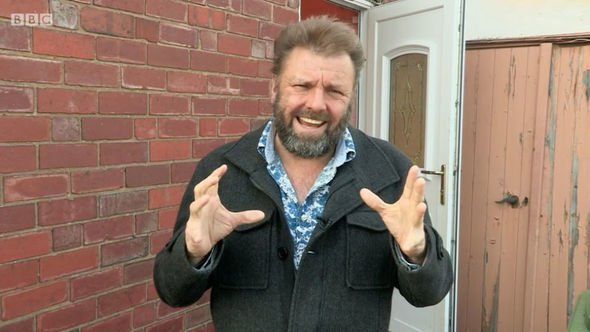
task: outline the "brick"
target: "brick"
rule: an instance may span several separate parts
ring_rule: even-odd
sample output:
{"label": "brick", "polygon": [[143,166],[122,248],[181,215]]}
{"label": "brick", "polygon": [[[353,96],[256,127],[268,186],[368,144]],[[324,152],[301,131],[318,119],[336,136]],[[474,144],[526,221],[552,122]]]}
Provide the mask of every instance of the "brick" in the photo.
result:
{"label": "brick", "polygon": [[104,244],[101,247],[101,254],[102,266],[106,266],[134,260],[138,258],[147,256],[148,252],[148,237],[138,237],[140,238],[135,238],[112,243]]}
{"label": "brick", "polygon": [[175,186],[159,188],[149,190],[149,209],[157,209],[165,207],[175,206],[179,205],[183,195],[186,185],[180,185],[179,186]]}
{"label": "brick", "polygon": [[223,98],[207,97],[192,97],[193,110],[193,114],[200,115],[222,115],[226,114],[227,103],[227,99]]}
{"label": "brick", "polygon": [[168,91],[175,92],[202,93],[206,92],[206,87],[207,81],[206,76],[201,74],[195,73],[176,71],[171,71],[167,73],[167,79]]}
{"label": "brick", "polygon": [[79,118],[73,117],[53,117],[51,127],[52,132],[51,136],[54,141],[76,141],[80,140],[81,134],[81,130],[79,120]]}
{"label": "brick", "polygon": [[252,16],[263,19],[267,20],[271,20],[272,9],[272,5],[269,3],[262,0],[243,0],[243,13],[246,15]]}
{"label": "brick", "polygon": [[134,12],[134,13],[143,14],[145,9],[144,0],[94,0],[94,5],[127,11]]}
{"label": "brick", "polygon": [[124,283],[127,284],[137,283],[137,282],[149,280],[153,277],[154,260],[152,259],[141,261],[142,262],[136,262],[129,264],[124,267]]}
{"label": "brick", "polygon": [[128,139],[132,138],[133,132],[133,119],[115,117],[117,118],[105,117],[98,117],[96,118],[86,118],[82,119],[82,138],[85,140],[103,140]]}
{"label": "brick", "polygon": [[256,116],[260,115],[258,108],[258,100],[254,99],[230,99],[229,104],[228,110],[230,115],[245,116]]}
{"label": "brick", "polygon": [[150,44],[148,47],[148,64],[153,66],[164,67],[168,67],[182,69],[189,69],[189,54],[188,50],[180,48]]}
{"label": "brick", "polygon": [[190,311],[185,314],[186,328],[194,327],[202,324],[212,320],[212,318],[209,306],[202,306]]}
{"label": "brick", "polygon": [[79,11],[77,6],[62,0],[50,0],[50,7],[53,20],[52,24],[55,26],[65,28],[72,30],[77,30],[79,22]]}
{"label": "brick", "polygon": [[45,144],[39,146],[39,168],[42,169],[68,168],[98,166],[98,148],[96,144],[84,144]]}
{"label": "brick", "polygon": [[237,57],[229,56],[228,59],[228,65],[229,73],[237,75],[248,76],[256,77],[258,73],[258,61],[256,60],[246,59]]}
{"label": "brick", "polygon": [[98,96],[98,101],[99,113],[104,114],[125,114],[129,115],[133,114],[138,115],[143,115],[147,114],[147,95],[142,93],[119,92],[115,91],[101,91]]}
{"label": "brick", "polygon": [[259,96],[270,97],[270,80],[264,79],[265,80],[244,79],[240,79],[240,87],[242,95],[249,96]]}
{"label": "brick", "polygon": [[80,17],[81,26],[84,30],[101,34],[125,37],[134,37],[135,24],[133,16],[96,8],[86,7],[81,10]]}
{"label": "brick", "polygon": [[96,113],[96,92],[88,90],[79,90],[59,88],[38,88],[37,95],[38,112],[43,113],[59,113],[82,114],[92,114]]}
{"label": "brick", "polygon": [[228,8],[229,6],[229,0],[208,0],[207,3],[208,5],[216,7],[224,8]]}
{"label": "brick", "polygon": [[143,163],[147,161],[148,157],[148,147],[146,142],[122,142],[120,143],[104,143],[100,144],[100,165],[106,165],[127,164],[134,163]]}
{"label": "brick", "polygon": [[[0,86],[0,111],[5,112],[14,112],[33,113],[33,89],[31,88],[14,87]],[[2,37],[0,33],[0,42]]]}
{"label": "brick", "polygon": [[[175,224],[176,218],[178,214],[178,206],[174,206],[176,207],[165,209],[160,209],[158,215],[158,229],[161,230],[172,230]],[[158,250],[162,248],[160,246]],[[164,244],[166,243],[165,241]]]}
{"label": "brick", "polygon": [[157,42],[159,37],[159,22],[157,21],[149,20],[141,18],[136,18],[136,34],[135,38],[141,39],[145,39],[151,42]]}
{"label": "brick", "polygon": [[218,147],[225,143],[225,139],[198,139],[193,141],[193,158],[201,158],[203,157]]}
{"label": "brick", "polygon": [[126,183],[127,187],[134,187],[156,185],[169,183],[169,173],[170,173],[168,165],[143,165],[139,166],[127,167],[125,172],[126,176]]}
{"label": "brick", "polygon": [[[5,237],[0,240],[0,263],[4,263],[16,260],[44,255],[51,251],[50,236],[50,232],[39,232],[33,233],[23,234],[11,237]],[[23,247],[22,243],[27,243],[27,245]]]}
{"label": "brick", "polygon": [[14,331],[23,332],[34,332],[34,318],[29,318],[20,321],[12,322],[8,323],[5,325],[0,326],[0,332],[16,332]]}
{"label": "brick", "polygon": [[213,137],[217,136],[217,119],[215,118],[201,118],[199,122],[199,136],[202,137]]}
{"label": "brick", "polygon": [[66,330],[75,326],[83,324],[92,321],[96,318],[95,303],[95,299],[91,299],[85,301],[62,307],[53,311],[40,314],[37,317],[37,332],[51,331]]}
{"label": "brick", "polygon": [[165,118],[161,118],[158,125],[159,135],[157,135],[161,138],[182,137],[192,137],[196,136],[197,132],[197,120],[190,118],[182,119],[184,118],[175,118],[171,119]]}
{"label": "brick", "polygon": [[278,36],[283,27],[284,26],[279,24],[268,22],[261,22],[260,26],[260,30],[259,37],[264,39],[275,40]]}
{"label": "brick", "polygon": [[137,89],[156,89],[163,90],[166,86],[166,71],[158,69],[154,69],[141,67],[124,67],[122,71],[122,86],[126,88]]}
{"label": "brick", "polygon": [[176,160],[189,159],[191,155],[191,144],[190,140],[167,140],[163,141],[150,141],[150,161],[159,161]]}
{"label": "brick", "polygon": [[144,283],[119,290],[115,292],[99,297],[97,302],[98,316],[101,317],[107,316],[114,313],[119,312],[143,303],[146,301],[146,287]]}
{"label": "brick", "polygon": [[248,38],[237,36],[224,34],[220,34],[218,37],[218,51],[224,53],[232,54],[236,55],[249,56],[251,53],[251,40]]}
{"label": "brick", "polygon": [[[259,106],[258,108],[260,112],[260,114],[267,115],[272,115],[272,102],[268,99],[260,99],[259,102]],[[261,120],[261,124],[266,122],[268,120],[266,119],[259,119]]]}
{"label": "brick", "polygon": [[297,22],[299,19],[299,14],[297,10],[295,10],[283,7],[277,6],[273,6],[273,22],[282,25],[288,25],[286,24]]}
{"label": "brick", "polygon": [[96,218],[97,214],[96,210],[97,204],[96,198],[92,195],[87,197],[80,197],[72,199],[65,199],[38,203],[38,211],[39,225],[44,226],[63,224],[75,221],[89,220]]}
{"label": "brick", "polygon": [[104,217],[122,214],[132,212],[143,211],[147,209],[148,205],[147,191],[136,191],[134,192],[125,192],[101,196],[100,199],[100,216]]}
{"label": "brick", "polygon": [[230,118],[226,119],[221,119],[219,123],[219,136],[243,135],[249,132],[249,123],[247,119],[233,119]]}
{"label": "brick", "polygon": [[10,202],[19,201],[43,198],[59,196],[62,196],[66,194],[68,190],[68,177],[64,174],[52,174],[50,175],[39,175],[15,177],[8,177],[4,178],[4,202]]}
{"label": "brick", "polygon": [[31,28],[22,26],[12,26],[7,22],[0,22],[0,48],[5,49],[15,50],[22,51],[30,51],[31,47]]}
{"label": "brick", "polygon": [[138,139],[148,139],[156,137],[156,118],[145,118],[141,119],[134,119],[134,127],[135,137]]}
{"label": "brick", "polygon": [[148,300],[152,300],[159,299],[159,296],[155,288],[154,282],[152,281],[151,281],[147,283],[147,298]]}
{"label": "brick", "polygon": [[48,5],[47,1],[35,0],[3,0],[0,9],[0,16],[10,18],[10,13],[48,13],[49,11]]}
{"label": "brick", "polygon": [[155,314],[154,303],[147,303],[147,304],[134,308],[133,313],[133,325],[135,328],[143,326],[153,322],[155,318]]}
{"label": "brick", "polygon": [[208,85],[207,89],[208,93],[217,94],[235,95],[239,95],[240,91],[239,87],[240,81],[238,78],[232,77],[227,77],[211,75],[208,75]]}
{"label": "brick", "polygon": [[63,280],[52,284],[44,284],[34,288],[4,296],[2,299],[2,316],[3,320],[7,320],[40,310],[65,301],[67,300],[67,281]]}
{"label": "brick", "polygon": [[78,224],[66,226],[52,229],[52,247],[54,251],[59,251],[81,247],[82,243],[82,226]]}
{"label": "brick", "polygon": [[132,312],[122,313],[122,314],[111,317],[101,321],[82,328],[80,332],[100,332],[107,331],[118,332],[131,331],[132,320],[131,313]]}
{"label": "brick", "polygon": [[73,172],[71,176],[72,182],[72,193],[83,193],[112,190],[122,188],[124,185],[124,172],[122,168],[113,168],[111,169],[96,169],[83,171]]}
{"label": "brick", "polygon": [[117,239],[133,235],[134,227],[134,221],[133,216],[122,216],[93,222],[85,223],[84,226],[84,240],[85,244],[89,244],[93,243],[102,242],[109,240]]}
{"label": "brick", "polygon": [[65,79],[66,84],[75,85],[109,87],[119,87],[119,70],[118,66],[106,64],[78,61],[65,61],[64,65]]}
{"label": "brick", "polygon": [[3,68],[0,72],[0,80],[15,81],[50,83],[59,83],[62,81],[61,62],[49,60],[36,59],[32,59],[21,57],[17,57],[9,55],[0,55],[0,68]]}
{"label": "brick", "polygon": [[123,272],[122,268],[118,266],[111,269],[101,271],[74,278],[71,281],[71,288],[70,292],[72,301],[84,298],[104,292],[121,286],[123,282]]}
{"label": "brick", "polygon": [[172,307],[165,303],[161,301],[157,303],[156,308],[157,317],[160,318],[172,315],[172,314],[179,313],[179,312],[184,309],[176,307]]}
{"label": "brick", "polygon": [[158,323],[146,328],[144,332],[155,332],[160,331],[175,332],[179,332],[183,330],[183,316],[179,316],[165,320],[158,320]]}
{"label": "brick", "polygon": [[92,269],[98,267],[98,247],[90,247],[66,252],[54,256],[42,257],[40,260],[40,277],[43,281]]}
{"label": "brick", "polygon": [[272,78],[273,75],[271,69],[272,71],[272,63],[273,62],[269,61],[260,60],[258,63],[258,72],[257,76],[260,78]]}
{"label": "brick", "polygon": [[217,72],[223,73],[226,72],[226,62],[227,56],[217,53],[198,51],[191,51],[190,55],[191,61],[191,69],[200,71]]}
{"label": "brick", "polygon": [[258,40],[252,40],[251,51],[251,56],[257,58],[265,58],[266,56],[266,44],[264,41]]}
{"label": "brick", "polygon": [[194,48],[198,46],[198,31],[195,29],[189,28],[163,23],[160,26],[160,36],[159,40],[163,42],[181,45]]}
{"label": "brick", "polygon": [[150,115],[160,115],[183,114],[190,114],[190,101],[188,96],[171,95],[155,94],[150,94]]}
{"label": "brick", "polygon": [[147,48],[145,43],[140,41],[123,40],[111,38],[98,37],[97,40],[96,50],[97,54],[97,59],[107,61],[143,64],[147,62]]}
{"label": "brick", "polygon": [[152,16],[156,16],[166,18],[171,20],[183,22],[187,22],[187,13],[188,9],[186,4],[177,1],[171,0],[146,0],[146,14]]}
{"label": "brick", "polygon": [[143,234],[155,231],[158,229],[158,214],[155,212],[146,212],[148,213],[135,214],[135,228],[136,234]]}
{"label": "brick", "polygon": [[204,50],[215,51],[217,51],[217,33],[213,31],[203,30],[199,31],[200,44],[200,48]]}
{"label": "brick", "polygon": [[[35,146],[30,145],[26,146],[16,146],[0,146],[0,173],[23,172],[34,170],[36,169],[36,151]],[[0,224],[0,230],[2,227]]]}
{"label": "brick", "polygon": [[240,0],[230,0],[230,8],[233,12],[237,13],[241,13],[242,11],[242,1]]}
{"label": "brick", "polygon": [[228,15],[228,31],[233,33],[247,35],[247,36],[256,37],[258,36],[258,31],[259,21],[255,19],[233,15]]}
{"label": "brick", "polygon": [[175,163],[171,164],[171,183],[186,183],[190,180],[196,166],[197,166],[197,162],[190,161],[192,162],[183,162]]}
{"label": "brick", "polygon": [[189,5],[188,10],[188,23],[191,25],[196,25],[196,26],[209,28],[211,24],[210,23],[210,9],[204,6],[195,6]]}
{"label": "brick", "polygon": [[0,207],[0,220],[3,220],[0,224],[0,234],[2,234],[20,230],[31,229],[35,227],[35,208],[33,204],[24,204],[26,205],[6,206]]}
{"label": "brick", "polygon": [[[0,266],[0,280],[3,280],[0,284],[0,292],[13,289],[23,288],[37,283],[37,278],[38,262],[34,260],[24,262],[7,264]],[[2,331],[1,327],[0,331]]]}
{"label": "brick", "polygon": [[37,54],[41,54],[68,57],[72,57],[86,59],[94,59],[95,53],[95,39],[93,36],[70,32],[64,32],[56,30],[52,30],[37,28],[33,28],[33,52]]}

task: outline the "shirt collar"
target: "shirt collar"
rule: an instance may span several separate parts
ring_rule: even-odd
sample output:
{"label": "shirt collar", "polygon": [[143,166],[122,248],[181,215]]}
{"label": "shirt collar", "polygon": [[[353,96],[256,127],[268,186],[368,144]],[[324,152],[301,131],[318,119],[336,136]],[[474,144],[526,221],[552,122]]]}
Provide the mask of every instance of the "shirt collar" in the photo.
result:
{"label": "shirt collar", "polygon": [[[328,163],[335,167],[338,167],[345,163],[350,161],[355,158],[356,154],[355,146],[350,132],[348,128],[346,128],[339,140],[333,158]],[[279,157],[274,147],[275,127],[271,118],[266,125],[262,133],[258,143],[258,151],[264,158],[269,165],[277,161]]]}

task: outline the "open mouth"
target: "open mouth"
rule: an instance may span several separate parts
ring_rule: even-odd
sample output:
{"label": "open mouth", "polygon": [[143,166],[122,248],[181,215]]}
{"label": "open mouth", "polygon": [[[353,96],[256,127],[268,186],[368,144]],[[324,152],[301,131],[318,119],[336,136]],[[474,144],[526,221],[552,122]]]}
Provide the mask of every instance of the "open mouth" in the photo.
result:
{"label": "open mouth", "polygon": [[297,117],[298,120],[301,124],[306,126],[318,128],[325,124],[327,122],[319,120],[306,117],[298,116],[300,117]]}

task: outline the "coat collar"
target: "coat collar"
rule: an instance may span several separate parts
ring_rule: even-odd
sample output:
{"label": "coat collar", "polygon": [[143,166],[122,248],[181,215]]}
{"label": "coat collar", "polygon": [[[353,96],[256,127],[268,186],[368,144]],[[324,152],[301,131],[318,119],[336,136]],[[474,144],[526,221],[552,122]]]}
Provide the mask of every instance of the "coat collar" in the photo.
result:
{"label": "coat collar", "polygon": [[[392,158],[385,154],[379,141],[368,136],[359,130],[349,127],[355,144],[357,155],[353,160],[340,166],[330,188],[330,195],[323,214],[323,220],[329,224],[338,220],[355,209],[364,204],[359,193],[362,188],[367,188],[376,193],[400,180],[400,176],[394,167]],[[263,126],[257,130],[249,133],[235,143],[225,154],[228,161],[249,174],[250,178],[254,185],[271,197],[278,206],[282,206],[279,190],[277,185],[267,172],[265,159],[257,152],[257,144],[264,127]]]}

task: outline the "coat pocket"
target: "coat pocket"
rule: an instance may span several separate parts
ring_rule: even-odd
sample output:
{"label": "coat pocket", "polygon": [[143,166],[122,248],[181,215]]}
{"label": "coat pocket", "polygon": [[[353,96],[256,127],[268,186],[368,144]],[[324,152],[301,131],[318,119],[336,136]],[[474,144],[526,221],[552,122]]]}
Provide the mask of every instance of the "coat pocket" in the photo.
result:
{"label": "coat pocket", "polygon": [[229,235],[224,240],[223,250],[219,265],[216,271],[219,286],[223,288],[236,289],[264,289],[268,287],[269,270],[270,246],[271,224],[268,219],[262,221],[254,224],[241,226],[237,228]]}
{"label": "coat pocket", "polygon": [[394,272],[394,261],[392,251],[392,240],[389,232],[379,215],[375,212],[360,212],[351,214],[347,216],[347,282],[348,286],[354,289],[383,289],[393,287],[395,275]]}

